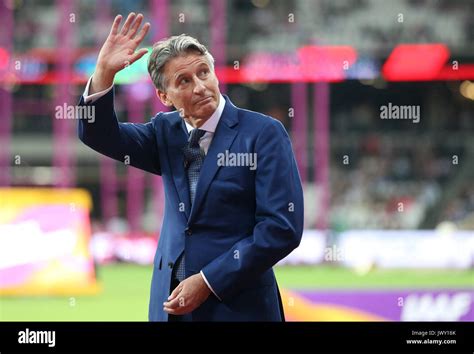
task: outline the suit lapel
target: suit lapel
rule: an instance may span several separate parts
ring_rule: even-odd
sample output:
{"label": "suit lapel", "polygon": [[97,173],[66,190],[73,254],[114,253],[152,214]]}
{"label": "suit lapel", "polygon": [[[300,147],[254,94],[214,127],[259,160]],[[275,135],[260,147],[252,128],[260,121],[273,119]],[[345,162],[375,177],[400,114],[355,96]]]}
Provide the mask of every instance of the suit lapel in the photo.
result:
{"label": "suit lapel", "polygon": [[191,224],[196,213],[203,201],[210,184],[218,170],[220,166],[217,163],[217,155],[224,152],[229,149],[235,138],[237,131],[234,127],[238,122],[238,112],[236,107],[232,104],[227,96],[225,96],[226,102],[224,110],[217,126],[210,146],[207,154],[204,160],[196,190],[195,200],[192,206],[188,223]]}
{"label": "suit lapel", "polygon": [[184,155],[181,149],[186,145],[188,137],[186,132],[183,128],[183,119],[178,115],[179,120],[171,127],[168,146],[168,155],[173,176],[172,180],[174,181],[179,196],[180,202],[185,204],[176,206],[179,208],[183,207],[186,219],[189,219],[190,213],[190,204],[189,188],[186,173],[184,167]]}

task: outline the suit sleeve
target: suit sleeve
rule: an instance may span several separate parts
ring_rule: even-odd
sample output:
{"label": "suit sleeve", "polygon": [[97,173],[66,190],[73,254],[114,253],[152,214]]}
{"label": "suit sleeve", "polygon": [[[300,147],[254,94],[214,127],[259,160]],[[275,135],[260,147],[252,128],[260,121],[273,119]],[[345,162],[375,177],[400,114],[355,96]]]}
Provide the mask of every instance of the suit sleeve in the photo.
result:
{"label": "suit sleeve", "polygon": [[256,222],[252,235],[239,241],[229,250],[204,267],[202,271],[216,295],[223,301],[230,298],[241,289],[255,281],[266,271],[286,256],[300,244],[303,228],[303,192],[289,137],[281,123],[273,119],[270,123],[263,128],[256,141],[255,150],[257,154],[257,165],[255,182],[256,198]]}
{"label": "suit sleeve", "polygon": [[87,120],[79,119],[78,128],[78,135],[80,140],[85,144],[98,152],[121,162],[152,173],[160,175],[161,171],[156,139],[155,124],[157,117],[153,118],[151,122],[142,124],[134,123],[124,123],[118,122],[114,109],[114,90],[112,90],[92,103],[85,104],[82,96],[79,105],[82,106],[89,105],[94,107],[94,120],[90,122]]}

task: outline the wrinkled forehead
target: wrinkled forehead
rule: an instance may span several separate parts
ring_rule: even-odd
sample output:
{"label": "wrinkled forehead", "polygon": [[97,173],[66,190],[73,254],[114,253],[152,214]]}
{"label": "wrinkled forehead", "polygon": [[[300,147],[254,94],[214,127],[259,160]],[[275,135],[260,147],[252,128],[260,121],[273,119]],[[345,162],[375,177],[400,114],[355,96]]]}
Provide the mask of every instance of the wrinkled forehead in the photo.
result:
{"label": "wrinkled forehead", "polygon": [[207,57],[205,54],[201,54],[200,52],[191,50],[191,51],[185,53],[175,57],[169,59],[165,64],[163,73],[164,73],[166,84],[171,80],[179,75],[188,71],[192,71],[196,67],[203,65],[211,66]]}
{"label": "wrinkled forehead", "polygon": [[210,64],[206,55],[194,50],[189,51],[174,57],[170,58],[165,65],[165,72],[170,71],[172,72],[192,65],[196,65],[202,62],[207,63],[205,64],[210,65]]}

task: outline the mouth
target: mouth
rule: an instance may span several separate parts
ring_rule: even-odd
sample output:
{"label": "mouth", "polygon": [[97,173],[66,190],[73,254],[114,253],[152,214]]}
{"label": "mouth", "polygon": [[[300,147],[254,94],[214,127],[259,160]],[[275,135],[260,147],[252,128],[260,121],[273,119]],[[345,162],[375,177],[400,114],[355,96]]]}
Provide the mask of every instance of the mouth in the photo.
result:
{"label": "mouth", "polygon": [[204,104],[208,103],[212,100],[212,96],[208,96],[210,97],[207,97],[196,102],[196,104]]}

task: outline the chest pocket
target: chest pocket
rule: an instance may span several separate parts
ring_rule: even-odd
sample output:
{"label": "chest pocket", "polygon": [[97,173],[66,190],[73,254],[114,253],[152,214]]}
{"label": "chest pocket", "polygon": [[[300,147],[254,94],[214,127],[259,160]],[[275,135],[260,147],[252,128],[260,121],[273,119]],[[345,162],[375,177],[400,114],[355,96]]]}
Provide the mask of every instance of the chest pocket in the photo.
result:
{"label": "chest pocket", "polygon": [[216,177],[217,179],[225,181],[228,180],[234,180],[239,181],[242,183],[250,178],[254,178],[255,174],[255,170],[251,170],[249,166],[224,166],[220,168]]}
{"label": "chest pocket", "polygon": [[221,167],[218,172],[217,179],[222,180],[227,180],[235,178],[239,180],[239,176],[242,176],[243,172],[242,170],[241,172],[241,167]]}

